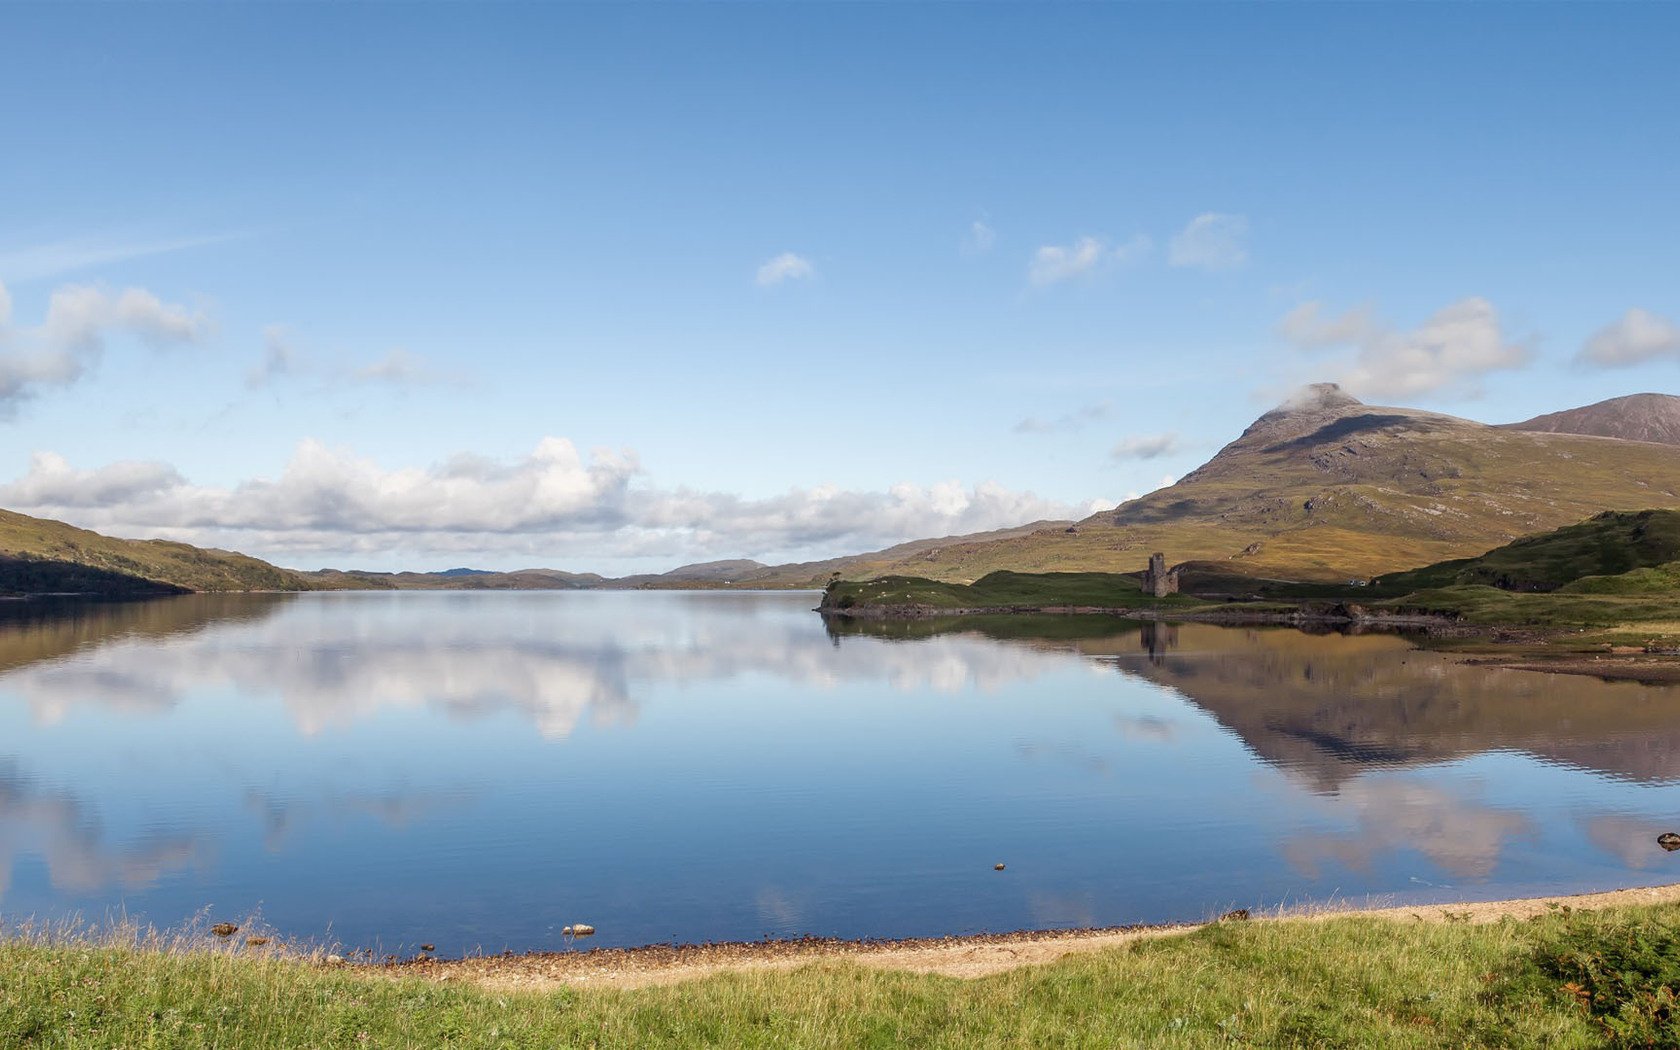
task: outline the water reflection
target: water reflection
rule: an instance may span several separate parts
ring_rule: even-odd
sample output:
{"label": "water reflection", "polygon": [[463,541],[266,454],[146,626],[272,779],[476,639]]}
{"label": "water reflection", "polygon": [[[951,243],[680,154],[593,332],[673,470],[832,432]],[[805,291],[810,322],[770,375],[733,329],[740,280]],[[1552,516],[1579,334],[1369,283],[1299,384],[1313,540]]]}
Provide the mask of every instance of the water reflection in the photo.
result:
{"label": "water reflection", "polygon": [[131,891],[149,886],[167,872],[208,863],[211,854],[208,844],[195,835],[151,829],[127,844],[110,845],[100,818],[72,794],[48,789],[23,773],[16,763],[0,759],[0,899],[8,889],[15,863],[26,854],[43,860],[52,887],[70,893],[90,893],[116,887]]}
{"label": "water reflection", "polygon": [[467,594],[198,597],[126,606],[23,606],[0,610],[0,904],[23,913],[125,906],[166,923],[204,908],[257,908],[283,929],[367,941],[545,948],[567,921],[591,921],[604,944],[765,935],[932,935],[970,930],[1195,918],[1232,907],[1322,896],[1565,890],[1672,877],[1675,861],[1654,846],[1655,816],[1680,803],[1680,689],[1471,667],[1393,637],[1125,622],[1105,617],[1002,617],[881,624],[821,621],[806,594]]}
{"label": "water reflection", "polygon": [[[1259,758],[1302,777],[1320,791],[1335,792],[1351,779],[1370,770],[1424,765],[1489,751],[1519,751],[1553,762],[1647,783],[1680,781],[1680,688],[1470,666],[1451,656],[1416,649],[1404,638],[1390,634],[1307,633],[1289,629],[1235,629],[1202,624],[1124,624],[1104,617],[1016,617],[972,620],[949,618],[898,624],[837,621],[828,627],[837,637],[948,638],[966,634],[1036,649],[1063,650],[1112,661],[1122,672],[1173,690],[1238,735]],[[1156,718],[1117,717],[1116,728],[1130,736],[1171,740],[1172,724]]]}
{"label": "water reflection", "polygon": [[[857,681],[886,681],[896,690],[992,690],[1066,661],[1059,653],[1001,647],[963,635],[932,639],[924,646],[867,651],[836,646],[802,618],[789,618],[786,597],[769,606],[753,594],[712,598],[705,616],[603,617],[600,606],[556,603],[544,596],[486,595],[326,595],[290,607],[280,601],[169,599],[149,616],[146,608],[75,610],[72,621],[31,625],[29,640],[0,644],[14,659],[0,683],[26,700],[38,723],[54,723],[80,707],[141,714],[168,712],[190,691],[223,687],[245,694],[278,693],[298,728],[308,735],[352,725],[391,710],[427,708],[464,720],[516,713],[549,739],[565,739],[580,723],[634,725],[638,690],[658,683],[713,681],[765,674],[798,686],[822,688]],[[679,593],[671,605],[690,604],[698,596]],[[623,603],[642,595],[594,596]]]}

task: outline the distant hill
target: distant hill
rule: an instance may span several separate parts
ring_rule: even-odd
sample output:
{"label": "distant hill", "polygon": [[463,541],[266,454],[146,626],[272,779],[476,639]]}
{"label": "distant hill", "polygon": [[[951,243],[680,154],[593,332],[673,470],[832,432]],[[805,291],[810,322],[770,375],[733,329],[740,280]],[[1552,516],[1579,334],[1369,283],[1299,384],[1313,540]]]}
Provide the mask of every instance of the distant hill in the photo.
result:
{"label": "distant hill", "polygon": [[1541,415],[1526,421],[1502,425],[1507,429],[1536,432],[1577,434],[1673,445],[1680,445],[1680,397],[1655,393],[1641,393],[1612,399],[1579,408]]}
{"label": "distant hill", "polygon": [[485,570],[447,570],[429,573],[323,569],[300,573],[313,589],[436,590],[574,590],[595,588],[609,582],[606,577],[590,573],[580,574],[550,569],[532,569],[497,572]]}
{"label": "distant hill", "polygon": [[[1476,555],[1521,536],[1579,522],[1602,511],[1680,506],[1680,448],[1644,441],[1522,430],[1412,409],[1367,406],[1332,384],[1319,384],[1263,415],[1214,457],[1176,483],[1076,524],[1046,523],[998,534],[917,543],[816,565],[847,577],[902,575],[969,583],[995,570],[1132,572],[1141,569],[1152,551],[1164,551],[1170,562],[1226,562],[1243,575],[1306,580],[1345,580]],[[758,580],[817,583],[806,564],[767,569]]]}
{"label": "distant hill", "polygon": [[302,575],[238,553],[197,547],[169,541],[117,539],[55,521],[0,510],[0,594],[83,593],[128,597],[187,592],[308,590],[312,586]]}

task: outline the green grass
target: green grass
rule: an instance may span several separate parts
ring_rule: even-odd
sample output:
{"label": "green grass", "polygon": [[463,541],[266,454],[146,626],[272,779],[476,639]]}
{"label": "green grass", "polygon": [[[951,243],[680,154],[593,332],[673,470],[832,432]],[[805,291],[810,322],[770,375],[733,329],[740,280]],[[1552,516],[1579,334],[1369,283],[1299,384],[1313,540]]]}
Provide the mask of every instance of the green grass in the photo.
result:
{"label": "green grass", "polygon": [[[1372,583],[1388,590],[1412,591],[1457,586],[1487,585],[1506,590],[1552,592],[1588,577],[1615,577],[1636,570],[1664,565],[1680,559],[1680,512],[1669,510],[1645,510],[1634,512],[1605,512],[1576,524],[1519,539],[1474,558],[1450,561],[1380,577]],[[1594,593],[1635,593],[1615,590],[1616,584]]]}
{"label": "green grass", "polygon": [[670,986],[633,990],[496,991],[222,952],[169,952],[82,944],[0,943],[0,1044],[9,1047],[833,1047],[1380,1046],[1391,1047],[1680,1045],[1669,1005],[1680,982],[1680,907],[1652,906],[1597,913],[1568,912],[1479,926],[1354,918],[1319,921],[1220,923],[1191,934],[1141,942],[971,981],[877,970],[829,961],[790,971],[737,972]]}
{"label": "green grass", "polygon": [[994,572],[968,585],[907,576],[890,576],[864,581],[840,581],[831,585],[824,599],[824,608],[843,610],[866,606],[920,606],[939,609],[1078,607],[1111,608],[1151,606],[1185,606],[1201,604],[1194,599],[1177,595],[1162,599],[1143,596],[1136,576],[1107,573],[1039,573]]}

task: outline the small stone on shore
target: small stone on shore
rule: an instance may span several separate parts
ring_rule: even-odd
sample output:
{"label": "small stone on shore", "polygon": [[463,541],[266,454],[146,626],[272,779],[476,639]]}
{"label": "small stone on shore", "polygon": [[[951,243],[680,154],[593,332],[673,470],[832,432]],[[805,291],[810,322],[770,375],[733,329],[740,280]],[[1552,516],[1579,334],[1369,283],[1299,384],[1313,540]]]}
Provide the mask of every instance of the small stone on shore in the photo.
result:
{"label": "small stone on shore", "polygon": [[271,939],[265,936],[251,936],[246,938],[245,942],[247,946],[256,947],[260,947],[268,945]]}
{"label": "small stone on shore", "polygon": [[1238,921],[1249,920],[1252,916],[1247,908],[1231,910],[1220,917],[1221,921]]}

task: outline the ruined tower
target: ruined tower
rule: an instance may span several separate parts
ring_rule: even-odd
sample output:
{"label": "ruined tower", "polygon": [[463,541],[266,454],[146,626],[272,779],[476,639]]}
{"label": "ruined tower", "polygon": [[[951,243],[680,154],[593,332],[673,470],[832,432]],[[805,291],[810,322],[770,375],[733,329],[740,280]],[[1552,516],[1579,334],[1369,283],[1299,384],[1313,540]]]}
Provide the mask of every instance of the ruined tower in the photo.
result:
{"label": "ruined tower", "polygon": [[1179,574],[1177,568],[1169,570],[1166,566],[1164,554],[1158,552],[1151,555],[1148,566],[1143,575],[1142,590],[1145,595],[1159,598],[1179,592]]}

